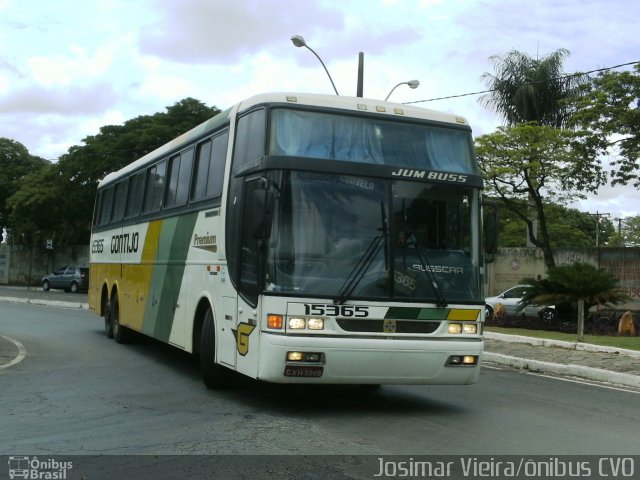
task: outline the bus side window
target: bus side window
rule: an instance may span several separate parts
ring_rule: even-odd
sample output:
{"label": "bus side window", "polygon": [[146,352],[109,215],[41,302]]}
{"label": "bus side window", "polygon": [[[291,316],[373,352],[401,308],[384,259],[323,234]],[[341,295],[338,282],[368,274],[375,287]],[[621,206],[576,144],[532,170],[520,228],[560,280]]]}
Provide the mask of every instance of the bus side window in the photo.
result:
{"label": "bus side window", "polygon": [[221,195],[223,185],[225,162],[228,145],[228,131],[223,134],[218,136],[213,139],[212,154],[208,171],[206,196],[209,197],[217,196]]}
{"label": "bus side window", "polygon": [[212,145],[211,138],[197,145],[197,150],[195,162],[195,166],[193,170],[193,174],[191,194],[191,201],[197,201],[205,198],[207,182]]}
{"label": "bus side window", "polygon": [[266,126],[265,113],[264,109],[260,109],[251,112],[241,117],[238,121],[235,143],[233,170],[235,172],[239,172],[247,165],[259,159],[265,154],[266,133]]}
{"label": "bus side window", "polygon": [[96,199],[94,205],[93,218],[92,223],[93,227],[98,226],[99,222],[100,207],[101,203],[102,193],[101,191],[98,191],[96,195]]}
{"label": "bus side window", "polygon": [[181,159],[180,155],[176,155],[171,157],[169,161],[168,175],[168,186],[166,194],[164,205],[166,207],[171,207],[177,205],[177,195],[179,176],[180,165]]}
{"label": "bus side window", "polygon": [[111,214],[113,202],[113,193],[114,187],[112,186],[103,191],[101,198],[100,214],[99,221],[99,225],[102,226],[107,225],[111,217]]}
{"label": "bus side window", "polygon": [[148,169],[147,174],[147,178],[145,192],[144,205],[143,209],[144,213],[150,213],[159,211],[162,205],[162,200],[163,196],[166,172],[166,162],[163,162]]}
{"label": "bus side window", "polygon": [[131,178],[129,185],[129,191],[127,197],[127,202],[125,212],[125,218],[131,218],[139,215],[141,209],[144,191],[145,172],[140,172]]}
{"label": "bus side window", "polygon": [[115,190],[114,207],[112,212],[111,221],[112,223],[118,222],[122,220],[124,215],[125,206],[128,187],[128,178],[116,184]]}

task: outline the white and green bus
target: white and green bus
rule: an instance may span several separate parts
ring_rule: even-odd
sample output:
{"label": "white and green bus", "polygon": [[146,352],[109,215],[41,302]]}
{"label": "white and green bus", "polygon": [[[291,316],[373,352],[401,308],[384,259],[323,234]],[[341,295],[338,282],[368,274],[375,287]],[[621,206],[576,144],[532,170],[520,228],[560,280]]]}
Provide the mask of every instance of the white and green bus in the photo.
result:
{"label": "white and green bus", "polygon": [[90,308],[104,318],[106,334],[122,344],[137,332],[199,355],[204,383],[211,388],[227,384],[232,371],[268,382],[342,384],[469,384],[477,381],[483,349],[484,298],[481,226],[481,179],[475,159],[470,127],[461,116],[357,97],[275,93],[255,96],[236,105],[99,182],[91,239]]}

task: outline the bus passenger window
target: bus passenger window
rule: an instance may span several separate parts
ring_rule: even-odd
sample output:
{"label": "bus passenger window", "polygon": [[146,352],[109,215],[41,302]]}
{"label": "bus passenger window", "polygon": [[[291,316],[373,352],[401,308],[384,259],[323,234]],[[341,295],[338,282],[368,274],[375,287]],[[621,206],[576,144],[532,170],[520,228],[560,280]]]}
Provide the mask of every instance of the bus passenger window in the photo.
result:
{"label": "bus passenger window", "polygon": [[228,131],[223,134],[218,136],[213,139],[213,145],[212,149],[211,162],[209,167],[207,183],[207,197],[221,195],[223,183],[225,163],[228,144]]}
{"label": "bus passenger window", "polygon": [[144,206],[144,213],[158,212],[162,205],[162,196],[164,189],[166,170],[166,162],[163,162],[155,166],[151,167],[148,171],[145,193]]}
{"label": "bus passenger window", "polygon": [[180,163],[180,155],[176,155],[170,159],[170,162],[168,172],[168,188],[166,194],[166,198],[164,203],[165,207],[171,207],[176,205],[176,199],[178,186]]}
{"label": "bus passenger window", "polygon": [[115,192],[114,207],[112,213],[111,222],[118,222],[122,220],[124,213],[128,184],[128,180],[124,180],[116,185]]}
{"label": "bus passenger window", "polygon": [[194,150],[192,147],[187,150],[182,152],[181,156],[178,181],[176,195],[176,205],[183,205],[186,203],[188,195],[191,172],[193,162]]}
{"label": "bus passenger window", "polygon": [[130,218],[139,215],[141,209],[144,191],[144,172],[140,172],[131,178],[129,185],[129,191],[127,197],[127,202],[125,212],[125,218]]}
{"label": "bus passenger window", "polygon": [[110,187],[104,191],[103,191],[101,199],[100,216],[99,225],[106,225],[110,221],[113,202],[113,187]]}
{"label": "bus passenger window", "polygon": [[191,200],[194,201],[200,200],[205,197],[211,150],[212,143],[210,139],[198,145],[193,175],[191,196]]}

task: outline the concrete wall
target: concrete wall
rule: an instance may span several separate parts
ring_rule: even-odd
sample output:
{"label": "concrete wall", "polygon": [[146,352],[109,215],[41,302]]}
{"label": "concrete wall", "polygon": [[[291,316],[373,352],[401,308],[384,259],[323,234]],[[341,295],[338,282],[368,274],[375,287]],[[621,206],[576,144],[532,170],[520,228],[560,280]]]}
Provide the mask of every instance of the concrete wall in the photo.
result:
{"label": "concrete wall", "polygon": [[[557,266],[567,265],[578,261],[596,266],[610,272],[619,280],[619,284],[631,298],[631,302],[615,307],[622,310],[640,310],[640,248],[591,248],[587,249],[561,249],[554,251]],[[507,248],[500,249],[495,257],[495,261],[487,265],[487,294],[491,296],[497,294],[522,281],[522,278],[544,276],[546,271],[542,251],[536,248]]]}
{"label": "concrete wall", "polygon": [[57,247],[52,250],[48,250],[42,247],[28,247],[19,245],[13,246],[0,244],[0,284],[35,285],[39,285],[42,276],[61,266],[70,265],[89,266],[89,250],[87,246],[71,246]]}
{"label": "concrete wall", "polygon": [[[42,276],[60,266],[69,264],[87,266],[89,262],[89,246],[56,247],[53,251],[41,247],[10,246],[0,243],[0,284],[39,285]],[[625,289],[632,299],[630,303],[618,306],[619,309],[640,310],[640,248],[591,248],[589,249],[562,249],[554,252],[557,266],[566,265],[578,261],[588,263],[611,272],[620,282],[620,286]],[[487,295],[495,295],[522,281],[526,277],[544,276],[546,271],[542,251],[536,248],[507,248],[499,250],[494,262],[487,265]]]}

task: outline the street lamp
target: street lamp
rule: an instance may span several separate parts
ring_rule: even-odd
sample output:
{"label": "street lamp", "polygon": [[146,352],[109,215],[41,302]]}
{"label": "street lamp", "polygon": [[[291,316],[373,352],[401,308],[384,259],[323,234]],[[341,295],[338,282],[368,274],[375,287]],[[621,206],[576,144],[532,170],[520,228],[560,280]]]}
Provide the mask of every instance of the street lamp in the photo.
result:
{"label": "street lamp", "polygon": [[389,93],[385,99],[386,102],[390,96],[397,87],[401,85],[406,84],[412,89],[416,89],[420,84],[421,83],[417,80],[413,80],[409,81],[401,82],[394,86]]}
{"label": "street lamp", "polygon": [[340,95],[339,94],[328,70],[324,63],[318,54],[310,47],[306,43],[304,39],[301,35],[295,35],[290,38],[295,47],[305,47],[311,51],[317,58],[320,62],[324,68],[330,80],[336,95]]}

